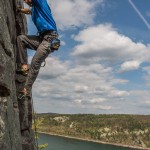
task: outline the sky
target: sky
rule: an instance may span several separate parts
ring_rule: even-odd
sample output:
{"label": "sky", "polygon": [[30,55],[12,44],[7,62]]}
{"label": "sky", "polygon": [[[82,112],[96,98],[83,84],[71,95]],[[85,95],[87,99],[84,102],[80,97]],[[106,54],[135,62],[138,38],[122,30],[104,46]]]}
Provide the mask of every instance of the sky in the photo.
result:
{"label": "sky", "polygon": [[[61,48],[50,55],[46,60],[46,66],[40,69],[40,73],[33,87],[33,96],[35,111],[38,113],[46,113],[50,112],[68,114],[82,113],[107,114],[150,114],[150,43],[150,0],[47,0],[51,8],[53,16],[57,24],[58,31],[61,42]],[[28,35],[37,35],[37,30],[32,21],[30,16],[27,17],[28,25]],[[34,53],[34,51],[28,50],[29,60],[31,60]]]}

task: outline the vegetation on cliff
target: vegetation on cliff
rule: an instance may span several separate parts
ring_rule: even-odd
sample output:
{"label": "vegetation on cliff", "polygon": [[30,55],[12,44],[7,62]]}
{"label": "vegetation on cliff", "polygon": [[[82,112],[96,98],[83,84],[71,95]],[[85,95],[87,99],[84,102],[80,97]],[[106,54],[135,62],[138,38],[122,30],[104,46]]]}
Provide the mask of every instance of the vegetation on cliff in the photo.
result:
{"label": "vegetation on cliff", "polygon": [[54,114],[41,114],[36,116],[38,117],[36,118],[39,123],[38,127],[38,131],[43,132],[62,135],[66,136],[70,136],[80,138],[91,140],[96,140],[110,143],[119,144],[125,145],[142,147],[147,148],[145,147],[150,148],[150,116],[138,115],[104,115],[84,114],[66,115]]}

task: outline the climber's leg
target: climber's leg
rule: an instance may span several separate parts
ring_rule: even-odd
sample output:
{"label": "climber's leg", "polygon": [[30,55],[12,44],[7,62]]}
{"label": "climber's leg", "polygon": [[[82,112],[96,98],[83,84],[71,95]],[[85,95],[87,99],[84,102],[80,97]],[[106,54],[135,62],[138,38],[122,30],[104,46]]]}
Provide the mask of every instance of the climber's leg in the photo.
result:
{"label": "climber's leg", "polygon": [[28,93],[30,93],[32,86],[37,77],[40,68],[42,63],[46,58],[51,51],[50,46],[50,42],[53,40],[54,36],[49,35],[45,35],[42,42],[39,46],[32,60],[31,64],[27,78],[24,91]]}
{"label": "climber's leg", "polygon": [[27,64],[28,60],[27,57],[28,59],[27,54],[27,48],[31,49],[36,50],[40,44],[41,43],[40,38],[39,36],[33,36],[29,35],[31,36],[25,35],[21,35],[17,37],[17,46],[16,59],[16,63],[19,64]]}
{"label": "climber's leg", "polygon": [[50,52],[50,47],[48,42],[47,41],[43,41],[40,45],[35,54],[32,60],[29,72],[27,78],[24,91],[25,95],[28,93],[30,93],[32,86],[34,82],[35,81],[42,63],[46,58]]}

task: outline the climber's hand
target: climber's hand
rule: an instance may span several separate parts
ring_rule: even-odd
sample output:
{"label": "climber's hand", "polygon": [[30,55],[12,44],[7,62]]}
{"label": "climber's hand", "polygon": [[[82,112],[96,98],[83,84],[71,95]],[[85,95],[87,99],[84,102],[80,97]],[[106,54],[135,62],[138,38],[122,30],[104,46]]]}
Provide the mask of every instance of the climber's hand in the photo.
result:
{"label": "climber's hand", "polygon": [[21,8],[19,7],[17,8],[19,12],[26,14],[31,14],[31,10],[30,10],[27,8]]}

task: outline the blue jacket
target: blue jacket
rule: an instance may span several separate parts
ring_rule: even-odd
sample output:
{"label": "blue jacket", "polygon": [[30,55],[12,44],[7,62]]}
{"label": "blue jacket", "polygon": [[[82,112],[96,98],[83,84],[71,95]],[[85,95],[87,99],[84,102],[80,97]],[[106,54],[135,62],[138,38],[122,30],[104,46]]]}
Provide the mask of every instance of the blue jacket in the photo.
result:
{"label": "blue jacket", "polygon": [[32,19],[40,34],[44,32],[45,31],[49,30],[53,30],[57,31],[56,23],[55,22],[52,15],[51,10],[47,2],[47,0],[32,0],[33,6],[31,10],[32,12]]}

